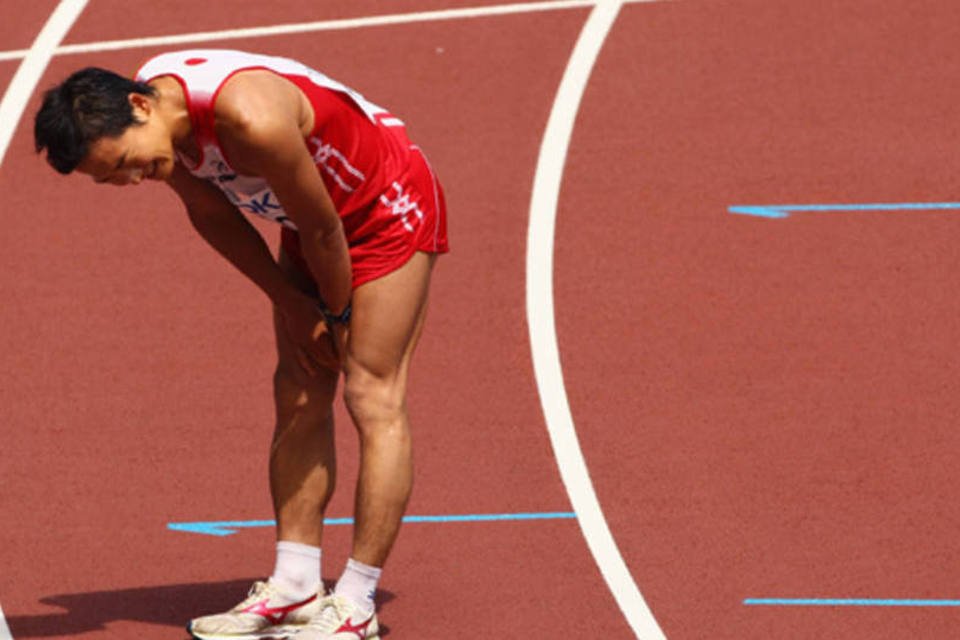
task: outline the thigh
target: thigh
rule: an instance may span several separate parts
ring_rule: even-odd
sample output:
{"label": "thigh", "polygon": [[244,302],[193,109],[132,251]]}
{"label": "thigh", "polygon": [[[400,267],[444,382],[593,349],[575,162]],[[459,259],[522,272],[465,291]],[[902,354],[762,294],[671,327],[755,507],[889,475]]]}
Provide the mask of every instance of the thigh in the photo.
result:
{"label": "thigh", "polygon": [[359,286],[354,292],[345,371],[349,380],[350,374],[363,373],[378,378],[404,378],[408,364],[416,345],[425,318],[431,273],[437,255],[417,252],[403,266],[387,275]]}

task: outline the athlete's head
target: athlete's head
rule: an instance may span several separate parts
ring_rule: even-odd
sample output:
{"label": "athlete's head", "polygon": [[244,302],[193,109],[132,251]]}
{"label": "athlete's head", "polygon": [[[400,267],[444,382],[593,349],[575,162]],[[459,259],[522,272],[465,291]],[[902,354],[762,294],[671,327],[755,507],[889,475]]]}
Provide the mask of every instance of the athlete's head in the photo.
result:
{"label": "athlete's head", "polygon": [[34,133],[37,153],[46,150],[48,162],[63,175],[76,170],[91,176],[97,181],[121,185],[138,183],[145,178],[164,179],[172,169],[174,157],[171,135],[162,118],[158,117],[158,92],[148,84],[137,82],[103,69],[91,67],[75,72],[63,83],[48,90],[44,95],[42,106],[36,115]]}

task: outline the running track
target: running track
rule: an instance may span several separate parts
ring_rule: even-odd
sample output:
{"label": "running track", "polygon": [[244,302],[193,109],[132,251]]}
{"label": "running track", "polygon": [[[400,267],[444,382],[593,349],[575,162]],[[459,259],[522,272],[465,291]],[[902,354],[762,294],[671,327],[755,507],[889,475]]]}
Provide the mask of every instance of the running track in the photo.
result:
{"label": "running track", "polygon": [[[590,638],[952,638],[956,611],[956,451],[958,306],[954,292],[956,212],[800,212],[782,221],[728,214],[731,205],[955,202],[960,7],[945,1],[879,1],[824,8],[782,0],[691,0],[552,4],[533,11],[517,2],[391,1],[391,15],[485,6],[479,14],[410,19],[204,42],[302,58],[402,115],[448,185],[454,251],[438,268],[429,326],[415,367],[411,407],[417,426],[419,479],[410,514],[578,513],[579,519],[407,524],[382,584],[382,618],[395,638],[560,636]],[[184,618],[227,605],[272,563],[270,528],[249,528],[226,538],[170,531],[167,523],[269,518],[264,456],[272,419],[268,392],[272,361],[267,304],[195,236],[171,196],[158,186],[116,190],[54,176],[31,152],[29,124],[39,95],[33,91],[0,170],[4,206],[0,410],[4,446],[0,474],[0,637],[180,637]],[[384,3],[362,1],[319,7],[289,0],[256,7],[238,0],[199,15],[186,0],[136,8],[111,0],[89,0],[62,40],[69,45],[384,15]],[[100,51],[80,45],[53,57],[36,86],[45,87],[85,64],[131,70],[145,57],[176,44],[149,40]],[[0,90],[7,91],[22,56],[59,3],[41,0],[20,8],[0,28],[9,55],[0,54]],[[341,483],[329,515],[348,516],[356,442],[340,410]],[[324,574],[335,578],[348,547],[348,528],[329,528]],[[748,606],[747,598],[815,599],[802,606]],[[574,428],[597,499],[578,473]]]}

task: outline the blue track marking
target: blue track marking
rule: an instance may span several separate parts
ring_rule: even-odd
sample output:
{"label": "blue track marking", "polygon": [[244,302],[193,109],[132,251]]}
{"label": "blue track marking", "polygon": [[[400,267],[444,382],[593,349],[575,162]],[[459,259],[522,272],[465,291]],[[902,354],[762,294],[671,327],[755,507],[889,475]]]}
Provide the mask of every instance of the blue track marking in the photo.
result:
{"label": "blue track marking", "polygon": [[960,600],[916,599],[833,599],[799,598],[790,599],[778,598],[748,598],[743,601],[743,605],[754,606],[828,606],[835,607],[839,606],[854,607],[960,607]]}
{"label": "blue track marking", "polygon": [[[544,520],[551,519],[575,519],[577,514],[571,512],[537,512],[529,513],[474,514],[462,515],[412,515],[403,517],[403,523],[447,523]],[[186,523],[168,523],[167,528],[170,530],[217,536],[227,536],[235,534],[240,528],[249,528],[272,527],[276,525],[275,520],[247,520],[239,521],[190,522]],[[324,525],[353,525],[353,518],[328,518],[324,520]]]}
{"label": "blue track marking", "polygon": [[893,203],[871,204],[825,204],[803,205],[743,205],[731,206],[727,209],[729,213],[776,219],[788,218],[791,213],[828,212],[930,212],[960,210],[960,203],[944,202],[933,202],[931,203]]}

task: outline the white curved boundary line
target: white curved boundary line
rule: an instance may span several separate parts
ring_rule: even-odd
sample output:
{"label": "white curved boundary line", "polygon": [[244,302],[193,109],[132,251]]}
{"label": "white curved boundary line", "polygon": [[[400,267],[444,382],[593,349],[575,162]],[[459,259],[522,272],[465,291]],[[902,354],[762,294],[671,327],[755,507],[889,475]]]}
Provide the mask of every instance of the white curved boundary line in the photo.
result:
{"label": "white curved boundary line", "polygon": [[[577,438],[562,378],[553,313],[552,272],[555,219],[564,162],[580,101],[594,63],[623,3],[656,0],[598,0],[585,24],[567,66],[550,115],[539,155],[531,202],[527,259],[527,313],[535,375],[549,433],[562,478],[588,545],[613,595],[637,637],[646,640],[666,640],[625,565],[600,508]],[[28,100],[59,44],[86,5],[88,0],[61,0],[23,59],[0,104],[0,165]],[[0,608],[0,640],[13,639]]]}
{"label": "white curved boundary line", "polygon": [[86,5],[88,0],[61,0],[37,36],[18,68],[0,103],[0,166],[27,103],[56,49]]}
{"label": "white curved boundary line", "polygon": [[1,606],[0,608],[0,640],[13,640],[13,638],[9,628],[5,620],[4,614]]}
{"label": "white curved boundary line", "polygon": [[606,522],[592,484],[579,444],[565,390],[555,329],[552,274],[555,220],[565,159],[581,99],[597,56],[617,16],[623,0],[598,0],[583,28],[570,58],[555,99],[540,150],[531,200],[526,264],[527,274],[526,306],[532,354],[536,380],[549,435],[562,478],[584,536],[600,570],[628,623],[638,638],[645,640],[666,640],[629,572]]}
{"label": "white curved boundary line", "polygon": [[[0,166],[27,103],[56,49],[85,7],[88,0],[62,0],[48,19],[24,57],[0,102]],[[0,640],[13,640],[12,634],[6,622],[2,607],[0,607]]]}

